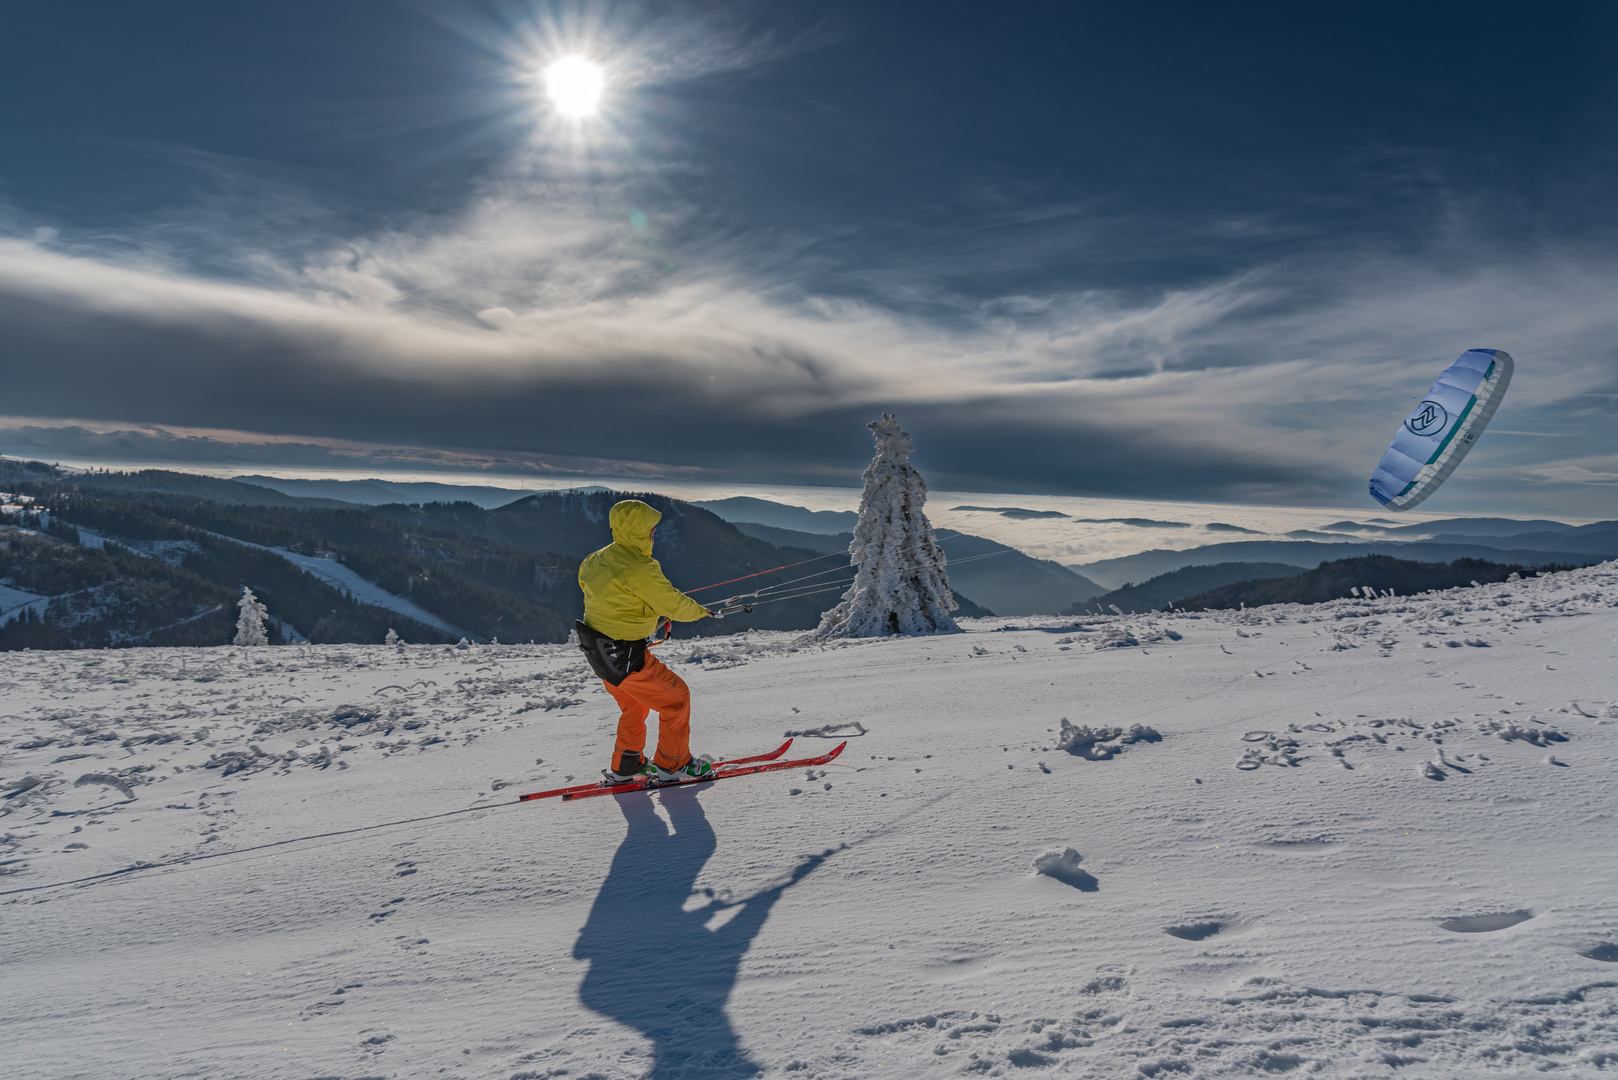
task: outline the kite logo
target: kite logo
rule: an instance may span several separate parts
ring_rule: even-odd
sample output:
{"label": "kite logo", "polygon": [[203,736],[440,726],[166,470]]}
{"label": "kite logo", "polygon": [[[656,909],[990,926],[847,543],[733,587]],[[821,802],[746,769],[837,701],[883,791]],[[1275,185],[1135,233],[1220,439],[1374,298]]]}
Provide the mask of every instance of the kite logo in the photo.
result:
{"label": "kite logo", "polygon": [[1443,429],[1448,423],[1448,413],[1440,403],[1430,400],[1425,400],[1406,422],[1407,428],[1416,436],[1430,436]]}

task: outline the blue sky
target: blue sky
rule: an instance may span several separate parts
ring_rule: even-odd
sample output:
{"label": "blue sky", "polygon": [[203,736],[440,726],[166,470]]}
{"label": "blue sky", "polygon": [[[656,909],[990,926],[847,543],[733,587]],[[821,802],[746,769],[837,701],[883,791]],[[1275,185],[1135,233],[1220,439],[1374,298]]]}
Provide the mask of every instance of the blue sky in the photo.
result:
{"label": "blue sky", "polygon": [[[1399,419],[1442,367],[1467,347],[1505,348],[1519,361],[1511,394],[1470,461],[1426,508],[1618,516],[1618,245],[1618,10],[1603,4],[862,4],[40,3],[21,0],[0,13],[0,380],[0,449],[127,446],[130,456],[218,454],[219,440],[273,438],[316,458],[336,440],[512,461],[587,462],[736,480],[850,483],[869,451],[865,420],[898,411],[937,487],[1352,506]],[[556,116],[537,77],[548,61],[576,52],[607,69],[604,111],[579,123]]]}

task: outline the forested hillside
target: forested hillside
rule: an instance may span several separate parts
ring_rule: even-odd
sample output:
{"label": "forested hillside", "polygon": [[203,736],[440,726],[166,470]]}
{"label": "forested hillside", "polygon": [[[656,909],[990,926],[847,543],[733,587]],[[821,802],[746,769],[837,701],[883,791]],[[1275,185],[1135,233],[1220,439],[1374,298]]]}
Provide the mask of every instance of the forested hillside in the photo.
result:
{"label": "forested hillside", "polygon": [[238,592],[245,583],[270,604],[272,641],[293,633],[319,643],[380,641],[390,627],[414,641],[446,640],[439,631],[358,601],[301,570],[279,555],[174,524],[161,528],[155,514],[146,519],[144,533],[123,543],[92,535],[89,525],[82,533],[65,518],[49,515],[39,532],[16,526],[0,526],[0,578],[14,593],[33,594],[40,599],[10,612],[0,627],[0,650],[22,648],[91,648],[132,645],[214,645],[228,643],[234,635]]}
{"label": "forested hillside", "polygon": [[1256,562],[1228,562],[1209,565],[1189,566],[1153,577],[1138,584],[1128,583],[1115,590],[1074,605],[1064,613],[1080,614],[1092,611],[1106,612],[1114,606],[1125,612],[1164,610],[1170,605],[1183,606],[1184,598],[1227,585],[1261,579],[1293,577],[1304,572],[1304,568],[1277,563]]}
{"label": "forested hillside", "polygon": [[[239,588],[249,585],[289,633],[317,642],[376,642],[392,627],[411,641],[452,641],[445,624],[480,640],[563,641],[582,608],[575,577],[580,557],[611,541],[606,512],[624,494],[602,491],[537,495],[494,511],[468,503],[359,507],[289,496],[253,485],[163,472],[69,474],[35,463],[4,462],[0,480],[34,499],[33,512],[0,527],[0,586],[10,600],[0,606],[0,648],[93,647],[130,644],[221,644],[232,638]],[[697,594],[713,604],[731,594],[794,581],[786,599],[759,604],[753,614],[683,626],[680,634],[811,628],[850,575],[843,559],[773,545],[743,534],[708,511],[661,495],[639,495],[664,513],[654,553],[675,585],[686,590],[739,577],[742,581]],[[400,613],[436,616],[438,630]],[[307,571],[340,567],[353,588],[334,575]]]}
{"label": "forested hillside", "polygon": [[1326,562],[1314,569],[1291,577],[1243,581],[1187,598],[1176,605],[1187,610],[1223,609],[1281,603],[1319,603],[1363,594],[1408,596],[1431,590],[1505,581],[1513,578],[1569,569],[1566,565],[1530,568],[1475,559],[1459,559],[1449,563],[1426,563],[1375,555]]}
{"label": "forested hillside", "polygon": [[[729,595],[795,582],[796,598],[760,604],[752,614],[718,624],[704,621],[693,628],[703,632],[734,632],[751,627],[763,629],[806,629],[817,624],[820,614],[852,576],[845,556],[777,545],[746,535],[712,513],[695,505],[654,493],[594,491],[537,494],[496,509],[484,509],[469,503],[432,503],[421,506],[390,505],[375,508],[376,513],[415,531],[480,540],[516,551],[543,552],[570,562],[568,602],[576,605],[578,595],[573,576],[579,559],[612,540],[606,519],[612,504],[626,497],[640,498],[664,514],[657,528],[654,555],[677,588],[697,591],[697,599],[713,604]],[[804,563],[773,573],[754,574],[791,563]],[[738,578],[745,579],[715,588],[704,587]]]}

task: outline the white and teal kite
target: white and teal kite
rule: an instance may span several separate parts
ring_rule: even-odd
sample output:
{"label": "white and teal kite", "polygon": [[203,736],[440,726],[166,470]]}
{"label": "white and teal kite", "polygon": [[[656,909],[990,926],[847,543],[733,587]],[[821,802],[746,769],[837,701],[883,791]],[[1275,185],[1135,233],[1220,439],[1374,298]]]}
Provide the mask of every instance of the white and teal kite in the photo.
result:
{"label": "white and teal kite", "polygon": [[1465,352],[1439,376],[1418,406],[1406,417],[1369,481],[1370,494],[1391,510],[1400,511],[1414,507],[1435,491],[1454,471],[1482,433],[1501,401],[1512,377],[1513,359],[1502,350],[1475,349]]}

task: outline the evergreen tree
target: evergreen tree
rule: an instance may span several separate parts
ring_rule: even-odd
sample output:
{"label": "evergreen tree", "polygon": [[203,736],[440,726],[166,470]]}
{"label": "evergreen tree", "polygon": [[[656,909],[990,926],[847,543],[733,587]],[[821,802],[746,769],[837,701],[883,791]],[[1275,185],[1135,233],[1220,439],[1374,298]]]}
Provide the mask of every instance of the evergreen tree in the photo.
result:
{"label": "evergreen tree", "polygon": [[233,644],[239,646],[260,646],[269,644],[264,622],[267,612],[266,606],[257,600],[250,588],[244,585],[241,597],[238,602],[239,612],[236,635]]}
{"label": "evergreen tree", "polygon": [[908,459],[914,448],[910,435],[900,429],[896,416],[887,414],[867,426],[875,435],[876,454],[865,472],[860,515],[849,550],[857,575],[838,605],[824,614],[816,635],[824,638],[885,636],[895,634],[916,635],[959,631],[950,613],[957,607],[946,575],[944,554],[922,509],[928,492],[925,481]]}

